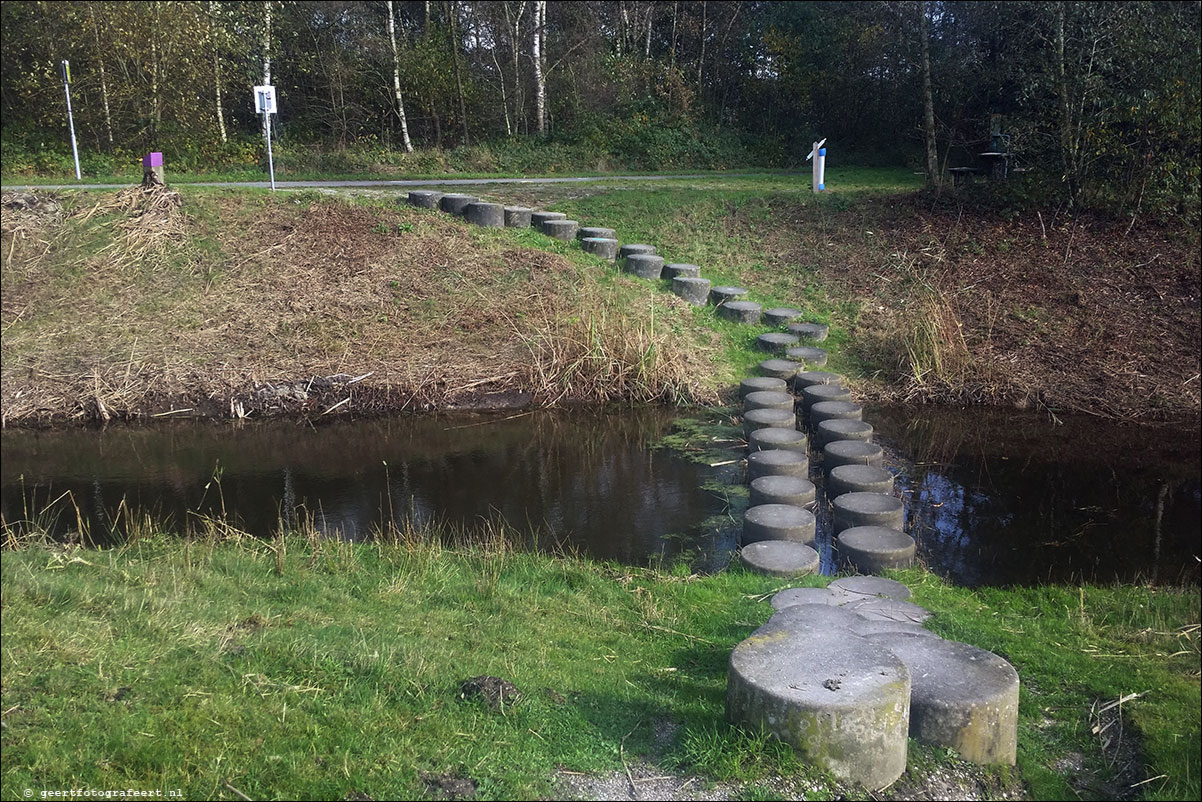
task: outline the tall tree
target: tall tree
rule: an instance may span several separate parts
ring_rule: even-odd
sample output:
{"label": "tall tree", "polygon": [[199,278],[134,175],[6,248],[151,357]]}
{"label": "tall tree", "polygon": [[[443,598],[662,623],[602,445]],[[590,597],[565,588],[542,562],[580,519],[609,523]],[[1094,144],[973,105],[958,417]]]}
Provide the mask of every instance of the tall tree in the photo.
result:
{"label": "tall tree", "polygon": [[921,0],[915,5],[919,18],[919,30],[923,91],[926,168],[925,168],[927,188],[938,189],[941,183],[936,142],[936,135],[929,46],[928,10],[926,0]]}
{"label": "tall tree", "polygon": [[545,70],[545,37],[546,15],[546,0],[535,0],[534,10],[535,14],[532,32],[532,57],[536,97],[536,108],[537,130],[540,135],[546,134],[546,93]]}
{"label": "tall tree", "polygon": [[396,41],[394,16],[392,0],[386,0],[387,20],[390,44],[393,60],[393,87],[397,112],[401,126],[403,146],[407,152],[413,152],[413,147],[410,140],[407,121],[400,84],[400,63]]}

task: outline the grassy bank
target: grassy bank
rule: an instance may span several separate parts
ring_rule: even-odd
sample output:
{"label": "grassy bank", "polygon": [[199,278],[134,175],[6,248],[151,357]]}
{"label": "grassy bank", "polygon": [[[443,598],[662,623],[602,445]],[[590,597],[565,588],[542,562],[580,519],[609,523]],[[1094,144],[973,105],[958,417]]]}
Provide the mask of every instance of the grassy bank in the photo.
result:
{"label": "grassy bank", "polygon": [[[646,763],[698,790],[718,781],[735,798],[862,798],[799,765],[789,752],[724,724],[725,668],[730,649],[769,616],[768,595],[784,583],[735,569],[707,577],[513,551],[497,524],[473,533],[469,544],[455,546],[412,533],[356,545],[291,533],[266,542],[202,527],[187,541],[161,535],[148,523],[119,550],[91,550],[34,544],[6,551],[3,562],[3,799],[21,797],[23,789],[98,788],[181,789],[185,798],[416,798],[472,788],[480,798],[556,798],[570,779],[617,776]],[[1156,588],[1108,587],[964,590],[917,570],[896,574],[935,615],[931,626],[943,635],[989,648],[1013,662],[1022,677],[1018,773],[967,767],[948,755],[912,743],[910,772],[880,798],[905,798],[955,777],[964,794],[1017,794],[1019,778],[1031,799],[1199,797],[1198,592]],[[509,681],[522,697],[492,707],[485,698],[464,697],[462,683],[481,674]]]}

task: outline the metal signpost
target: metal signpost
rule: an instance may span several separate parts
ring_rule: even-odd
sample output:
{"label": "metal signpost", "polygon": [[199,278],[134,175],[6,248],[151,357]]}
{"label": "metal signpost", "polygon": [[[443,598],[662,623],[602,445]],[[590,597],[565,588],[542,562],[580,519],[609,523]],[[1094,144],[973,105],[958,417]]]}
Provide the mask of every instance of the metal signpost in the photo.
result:
{"label": "metal signpost", "polygon": [[77,180],[81,180],[81,174],[76,139],[74,129],[69,85],[70,83],[70,69],[68,60],[63,60],[60,64],[60,72],[64,85],[66,100],[70,133],[74,159],[75,172]]}
{"label": "metal signpost", "polygon": [[275,90],[273,85],[254,86],[254,92],[256,112],[263,114],[271,185],[271,190],[276,191],[272,151],[270,119],[272,114],[276,112],[276,103]]}

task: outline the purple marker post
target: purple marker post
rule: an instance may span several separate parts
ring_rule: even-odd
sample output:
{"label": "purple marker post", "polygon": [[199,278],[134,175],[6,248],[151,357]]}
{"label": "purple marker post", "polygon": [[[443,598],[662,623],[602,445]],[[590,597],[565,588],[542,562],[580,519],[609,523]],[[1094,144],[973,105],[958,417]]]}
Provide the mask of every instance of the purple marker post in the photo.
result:
{"label": "purple marker post", "polygon": [[143,169],[143,177],[142,184],[146,187],[165,184],[163,161],[163,154],[160,152],[152,152],[145,155],[142,161]]}

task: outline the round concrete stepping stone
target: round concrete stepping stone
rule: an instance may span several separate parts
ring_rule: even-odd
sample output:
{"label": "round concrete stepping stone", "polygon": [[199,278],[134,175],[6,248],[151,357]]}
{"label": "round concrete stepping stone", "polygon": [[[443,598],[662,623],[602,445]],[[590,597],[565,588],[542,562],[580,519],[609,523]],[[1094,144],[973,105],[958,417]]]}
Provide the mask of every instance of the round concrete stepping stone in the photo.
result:
{"label": "round concrete stepping stone", "polygon": [[759,477],[750,483],[750,507],[768,504],[782,504],[806,508],[816,502],[816,487],[808,480],[797,477],[776,475]]}
{"label": "round concrete stepping stone", "polygon": [[828,499],[833,499],[847,493],[860,492],[877,493],[891,495],[894,489],[894,475],[884,468],[865,465],[842,465],[834,468],[829,472],[826,486]]}
{"label": "round concrete stepping stone", "polygon": [[527,207],[513,206],[505,206],[504,211],[505,227],[526,228],[531,226],[533,210]]}
{"label": "round concrete stepping stone", "polygon": [[664,261],[662,257],[652,254],[631,254],[624,259],[624,271],[645,279],[659,279],[662,275]]}
{"label": "round concrete stepping stone", "polygon": [[838,384],[820,384],[804,387],[801,392],[801,406],[804,413],[807,417],[810,409],[815,403],[830,401],[849,400],[851,395],[850,390]]}
{"label": "round concrete stepping stone", "polygon": [[564,241],[572,241],[579,226],[578,221],[563,219],[545,220],[541,225],[541,231],[548,236]]}
{"label": "round concrete stepping stone", "polygon": [[823,371],[815,371],[803,370],[798,372],[794,379],[794,386],[799,391],[809,386],[818,385],[833,384],[842,386],[843,378],[840,374]]}
{"label": "round concrete stepping stone", "polygon": [[792,379],[802,366],[800,363],[782,359],[768,359],[759,363],[758,368],[760,372],[764,375],[788,380]]}
{"label": "round concrete stepping stone", "polygon": [[795,398],[790,393],[775,391],[758,391],[750,393],[744,397],[744,410],[749,411],[755,409],[781,409],[792,413],[794,409]]}
{"label": "round concrete stepping stone", "polygon": [[465,194],[453,193],[443,195],[439,201],[439,208],[443,211],[458,216],[463,216],[465,210],[468,205],[480,200],[475,196]]}
{"label": "round concrete stepping stone", "polygon": [[587,238],[593,238],[614,239],[616,235],[615,229],[604,227],[586,226],[580,228],[577,233],[578,238],[582,239]]}
{"label": "round concrete stepping stone", "polygon": [[409,205],[421,208],[437,208],[444,193],[439,191],[423,190],[409,191],[407,198]]}
{"label": "round concrete stepping stone", "polygon": [[744,398],[748,394],[752,392],[763,391],[768,391],[787,392],[788,384],[784,379],[768,376],[755,376],[743,379],[740,383],[739,394],[740,398]]}
{"label": "round concrete stepping stone", "polygon": [[609,261],[615,261],[617,256],[618,240],[611,238],[591,237],[581,238],[581,246],[584,251]]}
{"label": "round concrete stepping stone", "polygon": [[[841,558],[857,570],[866,573],[876,573],[885,569],[910,567],[913,563],[916,553],[915,539],[903,532],[890,528],[874,526],[860,526],[846,529],[839,533],[836,539],[836,546]],[[862,466],[840,466],[845,467],[866,467]]]}
{"label": "round concrete stepping stone", "polygon": [[744,439],[749,439],[752,432],[762,428],[781,428],[789,430],[796,430],[796,419],[794,414],[788,411],[772,409],[756,409],[744,413],[743,417]]}
{"label": "round concrete stepping stone", "polygon": [[808,340],[814,342],[820,342],[826,340],[829,332],[829,328],[826,324],[812,323],[792,323],[786,327],[788,331],[803,340]]}
{"label": "round concrete stepping stone", "polygon": [[1017,721],[1020,687],[1020,680],[1015,668],[1002,658],[988,651],[960,642],[926,638],[911,633],[881,633],[865,637],[869,641],[887,648],[907,666],[911,675],[910,735],[920,741],[955,750],[965,759],[980,764],[1014,764],[1016,759]]}
{"label": "round concrete stepping stone", "polygon": [[901,582],[877,576],[859,575],[838,578],[827,586],[853,595],[857,595],[864,599],[881,598],[886,598],[904,601],[911,599],[912,594],[911,590]]}
{"label": "round concrete stepping stone", "polygon": [[852,464],[871,465],[878,467],[883,467],[884,460],[883,449],[878,445],[866,442],[853,440],[842,440],[828,443],[822,446],[822,450],[824,458],[824,468],[828,472],[838,465]]}
{"label": "round concrete stepping stone", "polygon": [[846,529],[858,526],[883,526],[904,532],[904,505],[901,499],[891,495],[865,492],[853,492],[841,495],[832,501],[834,523],[832,528],[836,534]]}
{"label": "round concrete stepping stone", "polygon": [[672,279],[672,292],[694,306],[707,306],[711,283],[708,279],[692,276],[677,276]]}
{"label": "round concrete stepping stone", "polygon": [[858,420],[827,420],[819,422],[815,428],[815,439],[818,447],[823,448],[828,444],[838,441],[854,441],[867,443],[871,441],[874,430],[871,424]]}
{"label": "round concrete stepping stone", "polygon": [[848,401],[826,401],[816,403],[811,407],[809,416],[810,426],[815,427],[824,420],[861,420],[863,409],[860,404]]}
{"label": "round concrete stepping stone", "polygon": [[859,783],[875,791],[900,778],[905,768],[909,718],[910,676],[903,662],[889,650],[841,627],[820,628],[797,625],[805,610],[775,616],[732,650],[728,669],[727,716],[732,724],[754,731],[764,731],[793,746],[802,760],[816,764],[841,780]]}
{"label": "round concrete stepping stone", "polygon": [[760,304],[748,301],[729,301],[718,306],[716,310],[720,317],[739,323],[754,325],[759,323],[762,312],[762,308]]}
{"label": "round concrete stepping stone", "polygon": [[663,277],[670,280],[678,277],[693,277],[695,278],[700,276],[700,267],[694,264],[682,263],[670,263],[664,265],[663,272]]}
{"label": "round concrete stepping stone", "polygon": [[793,476],[799,478],[808,478],[809,472],[808,457],[805,453],[787,449],[775,449],[771,450],[753,452],[748,455],[747,468],[749,482],[764,476]]}
{"label": "round concrete stepping stone", "polygon": [[812,512],[796,506],[781,504],[766,504],[748,508],[744,515],[742,537],[742,545],[771,540],[811,543],[815,540],[816,520]]}
{"label": "round concrete stepping stone", "polygon": [[918,605],[908,601],[892,599],[877,598],[847,603],[845,607],[870,620],[880,620],[916,624],[921,624],[931,617],[931,613]]}
{"label": "round concrete stepping stone", "polygon": [[791,345],[797,343],[797,338],[792,335],[780,333],[766,333],[761,335],[757,338],[756,345],[757,349],[773,353],[782,352]]}
{"label": "round concrete stepping stone", "polygon": [[787,323],[803,314],[797,309],[778,307],[765,310],[764,315],[764,321],[766,325],[779,326]]}
{"label": "round concrete stepping stone", "polygon": [[818,367],[826,366],[828,355],[824,349],[810,346],[799,346],[790,348],[786,352],[787,358],[803,361],[807,366]]}
{"label": "round concrete stepping stone", "polygon": [[750,570],[766,575],[789,578],[802,576],[816,572],[819,565],[819,555],[813,548],[802,543],[780,540],[766,540],[745,545],[740,552],[740,561]]}
{"label": "round concrete stepping stone", "polygon": [[[837,609],[853,599],[847,594],[825,588],[791,588],[775,593],[769,601],[773,609],[778,612],[793,606],[825,606]],[[823,623],[834,626],[849,627],[856,623],[867,620],[848,610],[842,610],[822,619]]]}
{"label": "round concrete stepping stone", "polygon": [[504,227],[504,208],[501,204],[478,202],[467,204],[464,211],[465,219],[477,225],[487,227]]}
{"label": "round concrete stepping stone", "polygon": [[739,299],[748,294],[748,290],[744,288],[727,285],[716,286],[711,289],[710,302],[715,305],[718,305]]}
{"label": "round concrete stepping stone", "polygon": [[805,433],[795,429],[777,428],[760,428],[750,433],[747,439],[749,452],[779,449],[799,451],[808,455],[808,439]]}
{"label": "round concrete stepping stone", "polygon": [[531,213],[531,225],[535,228],[541,231],[544,223],[549,220],[562,220],[567,219],[566,213],[543,211],[536,211]]}
{"label": "round concrete stepping stone", "polygon": [[648,244],[634,243],[636,244],[625,244],[620,247],[619,252],[619,256],[624,259],[629,256],[635,254],[655,254],[657,251],[656,247]]}

